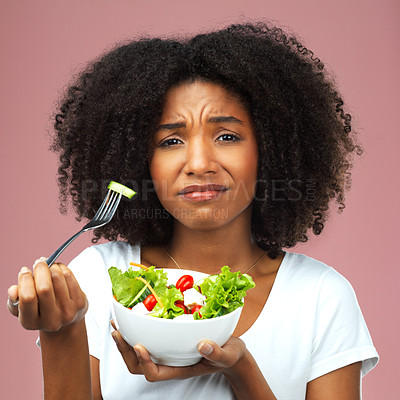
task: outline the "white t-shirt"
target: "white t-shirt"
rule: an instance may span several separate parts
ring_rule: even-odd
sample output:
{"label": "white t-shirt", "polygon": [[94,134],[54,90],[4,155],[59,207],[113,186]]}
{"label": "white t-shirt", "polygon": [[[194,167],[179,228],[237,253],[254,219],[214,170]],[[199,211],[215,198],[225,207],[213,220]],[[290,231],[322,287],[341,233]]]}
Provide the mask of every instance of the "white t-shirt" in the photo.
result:
{"label": "white t-shirt", "polygon": [[[372,341],[353,290],[348,281],[332,268],[312,258],[301,254],[286,252],[267,301],[257,320],[241,337],[254,358],[278,400],[299,400],[305,398],[307,382],[334,370],[361,360],[363,377],[378,363],[378,355]],[[163,398],[186,399],[236,399],[225,376],[220,373],[186,379],[150,383],[143,376],[130,374],[111,336],[111,285],[108,274],[108,268],[114,266],[124,270],[128,269],[131,261],[140,263],[140,247],[121,242],[112,242],[87,248],[69,264],[89,300],[89,309],[86,318],[90,354],[100,360],[100,377],[103,400],[135,399],[146,400],[158,400]]]}

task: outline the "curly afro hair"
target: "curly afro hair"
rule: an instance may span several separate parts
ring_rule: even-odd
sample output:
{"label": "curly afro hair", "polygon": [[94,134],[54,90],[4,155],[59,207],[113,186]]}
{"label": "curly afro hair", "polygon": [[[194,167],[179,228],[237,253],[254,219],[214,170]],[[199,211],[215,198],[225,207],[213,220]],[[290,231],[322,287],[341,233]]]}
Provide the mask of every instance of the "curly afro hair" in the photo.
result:
{"label": "curly afro hair", "polygon": [[335,198],[340,212],[345,208],[344,195],[351,182],[352,156],[363,152],[351,129],[351,116],[343,111],[343,102],[332,79],[327,77],[322,63],[294,37],[265,22],[232,24],[222,30],[203,33],[191,37],[157,38],[142,37],[115,47],[85,67],[61,99],[59,112],[55,117],[55,137],[51,149],[59,153],[58,179],[60,188],[61,212],[66,213],[69,196],[78,215],[77,219],[92,218],[102,200],[108,181],[114,180],[134,187],[140,193],[130,201],[122,201],[116,216],[110,223],[94,232],[94,244],[102,237],[108,240],[122,239],[130,243],[167,245],[173,232],[173,217],[164,210],[152,187],[148,164],[149,144],[161,115],[166,92],[172,87],[182,83],[200,80],[218,84],[239,98],[250,114],[254,123],[259,149],[258,181],[255,198],[252,204],[252,232],[259,247],[265,250],[271,258],[276,258],[282,248],[289,248],[308,240],[307,232],[310,228],[315,235],[320,234],[329,215],[329,204]]}

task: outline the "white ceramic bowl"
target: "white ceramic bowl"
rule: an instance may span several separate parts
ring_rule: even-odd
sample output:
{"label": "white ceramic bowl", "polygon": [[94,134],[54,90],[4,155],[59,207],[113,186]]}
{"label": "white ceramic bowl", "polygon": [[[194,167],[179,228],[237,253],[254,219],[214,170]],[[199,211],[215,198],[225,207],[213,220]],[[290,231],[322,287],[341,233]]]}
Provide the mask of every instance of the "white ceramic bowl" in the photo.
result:
{"label": "white ceramic bowl", "polygon": [[[158,364],[173,366],[183,366],[192,365],[200,361],[202,357],[196,348],[202,339],[210,339],[222,347],[229,338],[237,326],[243,306],[226,315],[212,319],[200,320],[179,320],[158,318],[140,314],[133,312],[119,303],[113,298],[114,319],[120,332],[127,343],[133,346],[137,344],[143,345],[149,352],[153,361]],[[164,269],[168,274],[168,284],[175,284],[180,277],[187,274],[192,275],[195,282],[208,276],[204,273],[187,270]]]}

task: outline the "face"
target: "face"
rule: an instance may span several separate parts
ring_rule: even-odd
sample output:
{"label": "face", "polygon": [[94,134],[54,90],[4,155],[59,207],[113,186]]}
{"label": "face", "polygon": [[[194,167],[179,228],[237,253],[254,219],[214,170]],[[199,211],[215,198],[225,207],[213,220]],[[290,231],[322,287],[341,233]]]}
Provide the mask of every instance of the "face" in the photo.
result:
{"label": "face", "polygon": [[152,178],[160,201],[167,211],[174,216],[176,222],[193,229],[209,229],[227,224],[238,218],[250,218],[250,205],[254,195],[257,173],[258,153],[257,142],[250,117],[245,108],[235,96],[216,84],[197,81],[193,83],[186,83],[171,89],[167,92],[166,99],[156,133],[153,139],[153,148],[149,165]]}

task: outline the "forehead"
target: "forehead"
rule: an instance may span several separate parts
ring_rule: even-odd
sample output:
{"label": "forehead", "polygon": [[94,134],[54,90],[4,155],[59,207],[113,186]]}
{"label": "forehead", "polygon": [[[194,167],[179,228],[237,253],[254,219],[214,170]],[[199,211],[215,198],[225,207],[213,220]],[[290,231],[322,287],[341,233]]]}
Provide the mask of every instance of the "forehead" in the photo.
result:
{"label": "forehead", "polygon": [[239,96],[227,90],[218,84],[207,82],[196,81],[192,83],[184,83],[169,89],[166,95],[161,119],[176,118],[180,116],[185,116],[185,113],[202,114],[224,114],[228,113],[240,115],[242,118],[247,117],[247,111],[244,105],[240,101]]}

